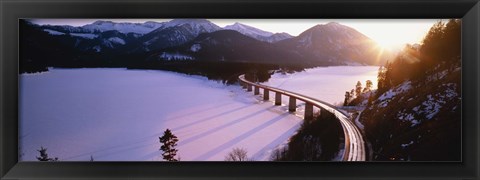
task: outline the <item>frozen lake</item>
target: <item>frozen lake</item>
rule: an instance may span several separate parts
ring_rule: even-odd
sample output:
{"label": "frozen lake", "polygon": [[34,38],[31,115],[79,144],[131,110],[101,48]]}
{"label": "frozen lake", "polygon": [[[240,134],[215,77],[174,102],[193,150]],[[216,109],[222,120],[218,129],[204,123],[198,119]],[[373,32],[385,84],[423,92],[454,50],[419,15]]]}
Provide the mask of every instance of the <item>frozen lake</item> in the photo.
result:
{"label": "frozen lake", "polygon": [[[302,119],[287,112],[286,107],[274,106],[272,102],[262,102],[260,96],[255,96],[250,92],[246,92],[238,86],[226,86],[202,77],[185,75],[176,73],[160,71],[113,69],[53,69],[45,73],[25,75],[20,76],[19,138],[21,161],[35,161],[40,146],[47,147],[50,157],[58,157],[62,161],[89,161],[91,155],[97,161],[155,161],[162,160],[158,138],[167,127],[179,138],[177,149],[182,161],[223,161],[226,154],[236,147],[247,149],[249,157],[255,160],[268,160],[272,150],[287,141],[301,125]],[[305,94],[332,103],[342,102],[346,90],[352,89],[359,79],[363,84],[367,79],[373,81],[376,88],[377,67],[326,67],[310,69],[304,72],[287,75],[275,74],[267,84],[277,87]]]}
{"label": "frozen lake", "polygon": [[378,66],[334,66],[332,67],[323,67],[308,69],[305,71],[292,74],[285,74],[275,73],[268,82],[263,83],[263,84],[295,92],[319,99],[328,103],[337,105],[338,104],[343,104],[345,96],[345,92],[355,88],[357,81],[361,82],[364,88],[367,80],[371,80],[373,84],[373,88],[376,89],[377,85]]}
{"label": "frozen lake", "polygon": [[164,129],[169,128],[179,139],[177,150],[182,161],[223,161],[226,154],[236,147],[248,149],[248,156],[256,160],[268,160],[272,149],[285,142],[294,134],[301,124],[301,118],[286,112],[270,103],[263,103],[255,98],[252,93],[247,93],[238,86],[227,86],[201,77],[161,71],[113,69],[53,69],[49,72],[30,75],[20,75],[20,143],[21,160],[34,162],[39,154],[36,150],[43,146],[51,157],[57,157],[62,161],[89,161],[91,155],[97,161],[153,161],[162,160],[158,137],[163,135]]}

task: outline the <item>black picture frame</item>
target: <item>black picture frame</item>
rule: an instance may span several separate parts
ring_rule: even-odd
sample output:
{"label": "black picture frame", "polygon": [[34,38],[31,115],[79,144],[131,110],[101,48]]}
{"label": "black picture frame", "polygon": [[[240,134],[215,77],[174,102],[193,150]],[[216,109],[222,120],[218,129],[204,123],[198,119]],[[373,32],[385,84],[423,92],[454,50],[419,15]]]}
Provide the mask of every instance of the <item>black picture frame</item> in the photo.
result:
{"label": "black picture frame", "polygon": [[[116,1],[104,0],[0,0],[0,51],[1,57],[0,70],[0,179],[64,179],[68,178],[87,179],[111,178],[116,179],[166,178],[200,179],[227,179],[231,178],[244,179],[447,179],[480,179],[479,170],[479,83],[480,5],[479,0],[323,0],[282,1],[278,0],[244,0],[240,1],[226,0],[204,0],[200,1],[186,0],[175,1],[171,0],[156,1],[146,0],[137,1],[133,0]],[[462,153],[462,162],[369,162],[365,163],[359,162],[253,162],[237,163],[215,162],[178,162],[174,163],[158,162],[17,162],[18,148],[18,18],[186,18],[204,18],[462,18],[462,136],[463,140]]]}

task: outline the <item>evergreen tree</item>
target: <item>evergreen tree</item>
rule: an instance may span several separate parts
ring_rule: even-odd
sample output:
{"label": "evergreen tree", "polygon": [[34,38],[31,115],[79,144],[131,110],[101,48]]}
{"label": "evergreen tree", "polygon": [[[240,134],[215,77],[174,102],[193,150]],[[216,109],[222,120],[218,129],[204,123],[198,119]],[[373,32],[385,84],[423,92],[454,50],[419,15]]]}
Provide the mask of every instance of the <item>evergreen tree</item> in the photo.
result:
{"label": "evergreen tree", "polygon": [[367,103],[368,106],[372,105],[373,100],[374,98],[373,94],[372,96],[373,93],[370,93]]}
{"label": "evergreen tree", "polygon": [[158,138],[161,144],[162,142],[162,145],[160,149],[161,150],[164,152],[162,154],[164,159],[168,161],[179,161],[175,157],[178,150],[174,148],[177,146],[178,138],[168,129],[166,129],[163,136]]}
{"label": "evergreen tree", "polygon": [[366,83],[366,85],[364,89],[363,88],[363,92],[366,92],[371,91],[373,84],[371,80],[367,80]]}
{"label": "evergreen tree", "polygon": [[350,93],[350,97],[349,101],[354,98],[355,94],[355,89],[351,89]]}
{"label": "evergreen tree", "polygon": [[[385,75],[386,75],[385,71],[385,67],[381,66],[380,66],[378,71],[377,80],[377,92],[383,93],[382,91],[385,89],[385,77],[386,79]],[[376,93],[378,94],[380,93]]]}
{"label": "evergreen tree", "polygon": [[347,106],[349,101],[351,97],[350,96],[350,92],[348,91],[346,91],[345,95],[344,106]]}
{"label": "evergreen tree", "polygon": [[430,69],[436,65],[446,63],[445,65],[458,65],[461,53],[461,21],[458,19],[452,19],[447,22],[441,21],[437,22],[429,31],[425,37],[422,45],[420,49],[422,56],[422,63],[424,70]]}
{"label": "evergreen tree", "polygon": [[40,161],[58,161],[58,157],[53,158],[49,158],[48,156],[47,149],[42,146],[40,150],[36,150],[40,153],[40,157],[38,157],[36,158]]}
{"label": "evergreen tree", "polygon": [[356,88],[355,87],[356,97],[360,97],[360,96],[362,92],[362,85],[360,81],[357,81]]}

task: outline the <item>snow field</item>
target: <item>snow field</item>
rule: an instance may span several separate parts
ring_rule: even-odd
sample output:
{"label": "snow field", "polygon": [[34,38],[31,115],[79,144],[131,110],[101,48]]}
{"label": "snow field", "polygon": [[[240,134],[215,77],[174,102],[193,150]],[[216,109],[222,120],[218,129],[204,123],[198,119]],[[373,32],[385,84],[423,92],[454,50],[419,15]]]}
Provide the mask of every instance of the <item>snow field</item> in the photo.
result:
{"label": "snow field", "polygon": [[97,161],[162,161],[158,138],[167,127],[179,138],[177,149],[182,161],[223,161],[226,154],[236,147],[247,148],[249,158],[256,160],[268,160],[272,150],[281,144],[285,144],[299,127],[302,121],[299,117],[295,116],[268,102],[261,102],[250,92],[246,92],[238,86],[226,86],[199,76],[189,76],[170,72],[158,71],[114,69],[52,69],[46,73],[20,76],[19,138],[20,161],[36,161],[37,151],[41,146],[46,147],[50,156],[57,157],[62,161],[89,161],[91,155]]}
{"label": "snow field", "polygon": [[[345,96],[345,92],[353,89],[358,81],[362,82],[362,87],[365,87],[366,80],[371,80],[373,84],[373,88],[376,89],[377,85],[378,66],[335,66],[333,67],[323,67],[308,69],[304,71],[292,74],[285,74],[277,73],[273,74],[269,81],[262,84],[303,94],[326,102],[334,105],[339,103],[343,104]],[[282,103],[288,104],[288,98],[282,95]],[[275,94],[270,92],[270,99],[275,98]],[[304,103],[300,101],[297,101],[297,104]]]}

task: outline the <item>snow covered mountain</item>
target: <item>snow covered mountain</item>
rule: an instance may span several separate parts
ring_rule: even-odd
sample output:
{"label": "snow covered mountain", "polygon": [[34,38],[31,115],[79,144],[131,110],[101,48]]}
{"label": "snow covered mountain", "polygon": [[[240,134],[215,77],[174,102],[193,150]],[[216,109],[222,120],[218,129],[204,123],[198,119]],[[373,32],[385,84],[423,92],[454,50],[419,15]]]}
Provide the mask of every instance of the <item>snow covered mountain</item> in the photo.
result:
{"label": "snow covered mountain", "polygon": [[293,37],[287,33],[273,33],[269,32],[250,26],[243,24],[237,22],[232,25],[228,25],[224,27],[224,29],[233,30],[237,31],[245,35],[256,39],[259,40],[267,42],[275,42]]}
{"label": "snow covered mountain", "polygon": [[161,23],[150,21],[143,23],[127,23],[129,22],[122,23],[118,23],[110,21],[95,21],[93,23],[75,27],[75,26],[64,25],[58,26],[60,25],[45,25],[41,26],[47,31],[66,33],[90,34],[97,34],[102,32],[115,30],[125,34],[132,33],[136,34],[139,36],[150,32],[164,25],[164,23]]}
{"label": "snow covered mountain", "polygon": [[256,36],[260,36],[267,37],[273,35],[273,33],[261,30],[257,28],[239,23],[237,22],[232,25],[228,25],[223,28],[225,29],[234,30],[239,32],[245,35],[255,38]]}
{"label": "snow covered mountain", "polygon": [[[225,27],[236,30],[225,30],[210,21],[203,19],[175,19],[167,22],[123,23],[117,23],[109,21],[97,21],[91,24],[78,27],[66,26],[37,25],[26,22],[22,27],[32,33],[28,41],[33,53],[43,49],[44,58],[55,59],[55,62],[49,64],[61,64],[65,67],[69,62],[61,62],[68,58],[74,60],[76,65],[83,66],[83,61],[88,60],[92,66],[102,66],[106,64],[120,66],[149,57],[153,54],[163,53],[164,59],[173,59],[169,57],[180,57],[184,59],[199,59],[215,61],[254,62],[277,64],[296,64],[307,67],[338,65],[369,65],[382,63],[381,59],[386,53],[379,56],[381,50],[375,49],[376,44],[370,39],[352,28],[335,23],[314,26],[296,37],[292,37],[286,33],[272,33],[238,23]],[[114,62],[123,59],[121,64]],[[99,64],[99,59],[106,61]],[[193,58],[187,58],[180,53]]]}
{"label": "snow covered mountain", "polygon": [[201,19],[176,19],[164,23],[163,26],[141,37],[140,36],[141,46],[135,51],[150,51],[173,46],[180,45],[187,42],[192,40],[202,33],[208,33],[217,31],[222,29],[220,27],[214,24],[207,20]]}
{"label": "snow covered mountain", "polygon": [[296,52],[300,54],[305,58],[318,61],[325,61],[338,64],[351,65],[363,65],[380,64],[384,62],[377,59],[385,59],[389,53],[382,51],[375,42],[366,36],[354,29],[335,22],[330,22],[332,23],[317,25],[305,31],[296,37],[280,41],[276,44],[285,48]]}
{"label": "snow covered mountain", "polygon": [[131,33],[140,34],[146,34],[164,25],[165,24],[161,23],[150,21],[143,23],[127,23],[129,22],[121,23],[117,23],[110,21],[95,21],[94,23],[81,26],[82,29],[84,29],[88,30],[92,32],[102,32],[114,30],[118,31],[125,34]]}
{"label": "snow covered mountain", "polygon": [[193,40],[187,43],[177,46],[163,49],[150,56],[148,60],[194,60],[216,62],[214,61],[237,62],[254,62],[261,63],[284,64],[297,64],[303,61],[297,59],[298,56],[294,54],[279,48],[270,43],[264,42],[247,36],[233,30],[221,30],[210,33],[203,33]]}
{"label": "snow covered mountain", "polygon": [[197,35],[201,33],[209,32],[213,32],[219,30],[221,30],[221,28],[215,24],[205,19],[175,19],[168,22],[164,23],[164,28],[180,26],[185,25],[189,25],[191,29],[190,30],[192,33]]}

